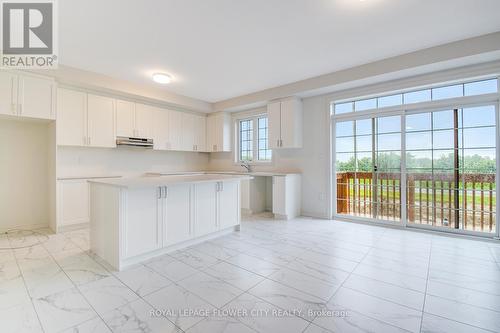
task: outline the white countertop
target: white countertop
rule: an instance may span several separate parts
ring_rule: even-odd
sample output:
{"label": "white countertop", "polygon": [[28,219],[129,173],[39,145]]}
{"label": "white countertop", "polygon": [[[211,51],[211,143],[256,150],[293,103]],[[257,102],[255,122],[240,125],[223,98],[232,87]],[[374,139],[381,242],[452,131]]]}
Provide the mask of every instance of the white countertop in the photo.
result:
{"label": "white countertop", "polygon": [[89,180],[90,183],[94,183],[127,188],[136,188],[149,187],[166,186],[178,184],[199,183],[209,182],[230,181],[245,180],[253,178],[248,175],[236,175],[214,174],[198,174],[186,175],[153,176],[150,174],[149,176],[128,178],[98,179]]}
{"label": "white countertop", "polygon": [[63,176],[57,177],[57,180],[75,180],[94,179],[113,178],[119,178],[123,176],[117,175],[88,175],[86,176]]}
{"label": "white countertop", "polygon": [[265,171],[261,172],[255,171],[257,172],[247,172],[241,171],[243,172],[233,171],[207,171],[207,173],[212,174],[219,174],[236,175],[240,175],[261,176],[268,176],[266,177],[275,176],[285,176],[294,174],[298,174],[300,173],[292,172],[276,172],[268,171],[270,172]]}
{"label": "white countertop", "polygon": [[204,175],[202,174],[209,175],[236,175],[255,176],[253,177],[260,176],[264,176],[268,177],[275,176],[284,176],[296,174],[301,174],[296,172],[281,172],[265,171],[261,172],[255,171],[257,172],[233,171],[192,171],[188,172],[152,172],[146,173],[146,176],[159,176],[182,175]]}

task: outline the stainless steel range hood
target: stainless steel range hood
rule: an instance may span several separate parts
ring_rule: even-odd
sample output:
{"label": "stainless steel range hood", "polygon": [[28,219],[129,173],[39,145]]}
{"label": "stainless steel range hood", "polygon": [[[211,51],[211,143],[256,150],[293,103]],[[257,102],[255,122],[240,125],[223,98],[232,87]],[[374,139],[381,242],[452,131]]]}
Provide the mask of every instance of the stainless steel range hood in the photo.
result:
{"label": "stainless steel range hood", "polygon": [[128,137],[117,137],[116,140],[116,145],[119,146],[125,146],[141,148],[152,149],[153,147],[153,140],[151,139],[142,138]]}

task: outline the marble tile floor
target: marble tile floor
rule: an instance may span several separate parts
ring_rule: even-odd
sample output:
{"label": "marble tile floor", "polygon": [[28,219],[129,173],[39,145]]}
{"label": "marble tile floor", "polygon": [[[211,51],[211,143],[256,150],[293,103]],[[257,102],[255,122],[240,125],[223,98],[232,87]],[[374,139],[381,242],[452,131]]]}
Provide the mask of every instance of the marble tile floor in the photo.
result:
{"label": "marble tile floor", "polygon": [[500,243],[343,222],[300,218],[289,221],[275,221],[264,215],[245,218],[240,232],[227,235],[149,261],[118,272],[107,269],[89,251],[89,230],[80,230],[54,235],[43,229],[36,234],[23,232],[0,235],[0,248],[21,247],[14,250],[0,250],[0,333],[23,332],[204,332],[284,332],[500,332]]}

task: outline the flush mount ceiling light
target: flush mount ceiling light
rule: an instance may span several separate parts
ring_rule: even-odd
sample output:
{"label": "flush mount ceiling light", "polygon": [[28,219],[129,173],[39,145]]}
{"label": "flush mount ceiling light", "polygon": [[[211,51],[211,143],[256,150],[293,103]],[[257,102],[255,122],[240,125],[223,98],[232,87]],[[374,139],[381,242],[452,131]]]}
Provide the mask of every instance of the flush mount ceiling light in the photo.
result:
{"label": "flush mount ceiling light", "polygon": [[160,84],[169,84],[172,80],[171,76],[167,74],[163,73],[156,73],[152,75],[153,81],[154,81]]}

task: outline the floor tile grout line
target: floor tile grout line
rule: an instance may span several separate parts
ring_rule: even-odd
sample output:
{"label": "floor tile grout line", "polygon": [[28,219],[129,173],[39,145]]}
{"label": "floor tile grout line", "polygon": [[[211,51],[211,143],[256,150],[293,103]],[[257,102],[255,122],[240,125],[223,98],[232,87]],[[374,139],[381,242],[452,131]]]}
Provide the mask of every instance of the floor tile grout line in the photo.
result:
{"label": "floor tile grout line", "polygon": [[[425,294],[432,297],[437,298],[455,303],[472,307],[487,311],[496,312],[500,314],[500,310],[495,310],[481,306],[463,302],[448,298],[437,295],[429,294]],[[431,312],[426,312],[429,313]]]}
{"label": "floor tile grout line", "polygon": [[432,237],[431,240],[431,252],[429,253],[428,264],[427,276],[426,283],[424,301],[422,307],[421,314],[422,312],[420,324],[420,330],[418,331],[422,332],[423,323],[424,313],[427,297],[428,293],[427,293],[429,281],[430,271],[430,266],[432,255],[433,241],[434,237]]}
{"label": "floor tile grout line", "polygon": [[[42,332],[45,332],[45,328],[43,326],[39,315],[33,302],[33,299],[30,294],[29,291],[24,275],[19,264],[18,259],[14,250],[12,250],[12,253],[16,262],[16,266],[18,267],[19,273],[20,274],[23,281],[23,284],[25,288],[25,291],[29,299],[30,304],[37,317],[38,322]],[[12,244],[9,238],[7,237],[8,239],[9,245],[12,249]]]}
{"label": "floor tile grout line", "polygon": [[[46,247],[42,245],[47,252],[48,252],[52,259],[65,275],[68,279],[74,286],[74,287],[82,297],[92,309],[95,313],[102,321],[111,332],[112,332],[112,330],[99,313],[89,301],[81,291],[78,285],[74,282],[63,268],[59,263],[47,249]],[[81,250],[87,255],[85,250],[82,249],[75,243],[70,239],[68,240],[73,243]],[[70,327],[75,327],[82,324],[87,321],[82,322]],[[100,263],[95,262],[98,264]],[[107,271],[104,267],[103,268]]]}
{"label": "floor tile grout line", "polygon": [[498,333],[498,332],[493,330],[473,325],[469,323],[461,321],[456,321],[458,320],[448,318],[441,315],[436,314],[429,312],[425,312],[424,310],[424,314],[427,314],[444,319],[448,321],[449,321],[460,324],[476,328],[480,330],[484,330],[485,331],[494,333]]}
{"label": "floor tile grout line", "polygon": [[[327,303],[328,304],[335,296],[341,288],[343,288],[345,283],[351,276],[359,265],[361,264],[371,251],[374,247],[373,245],[371,250],[366,253],[366,254],[362,260],[360,261],[349,275],[342,283],[338,288],[334,294],[330,297]],[[397,328],[402,329],[401,327],[391,324],[376,318],[374,318],[368,315],[355,310],[352,311],[362,314],[360,315],[362,315],[370,318]],[[400,304],[392,302],[384,299],[361,292],[362,293],[368,296],[377,298],[391,303],[399,305]],[[386,231],[382,233],[382,234],[379,238],[383,236],[387,231]],[[407,308],[415,311],[415,309],[407,307]],[[420,312],[421,314],[421,318],[422,316],[422,312]],[[349,288],[347,288],[351,290],[353,289]],[[356,291],[359,292],[361,291]]]}
{"label": "floor tile grout line", "polygon": [[[387,302],[406,308],[410,310],[416,311],[422,313],[422,310],[397,302],[390,300],[386,298],[381,297],[377,295],[370,294],[364,291],[359,290],[351,287],[343,286],[343,288],[348,289],[355,292],[359,293]],[[424,297],[425,300],[425,294],[421,293]]]}
{"label": "floor tile grout line", "polygon": [[[370,277],[354,272],[352,272],[352,275],[356,275],[355,276],[364,278],[379,282],[410,291],[422,294],[425,296],[425,291],[426,290],[422,291],[416,289],[412,289],[408,287],[404,287],[400,285],[398,285],[394,283],[385,281],[381,279]],[[406,275],[403,273],[401,273],[395,272],[402,275]],[[413,276],[409,276],[413,278],[419,278],[414,276]],[[425,280],[424,278],[420,278],[418,279]]]}

